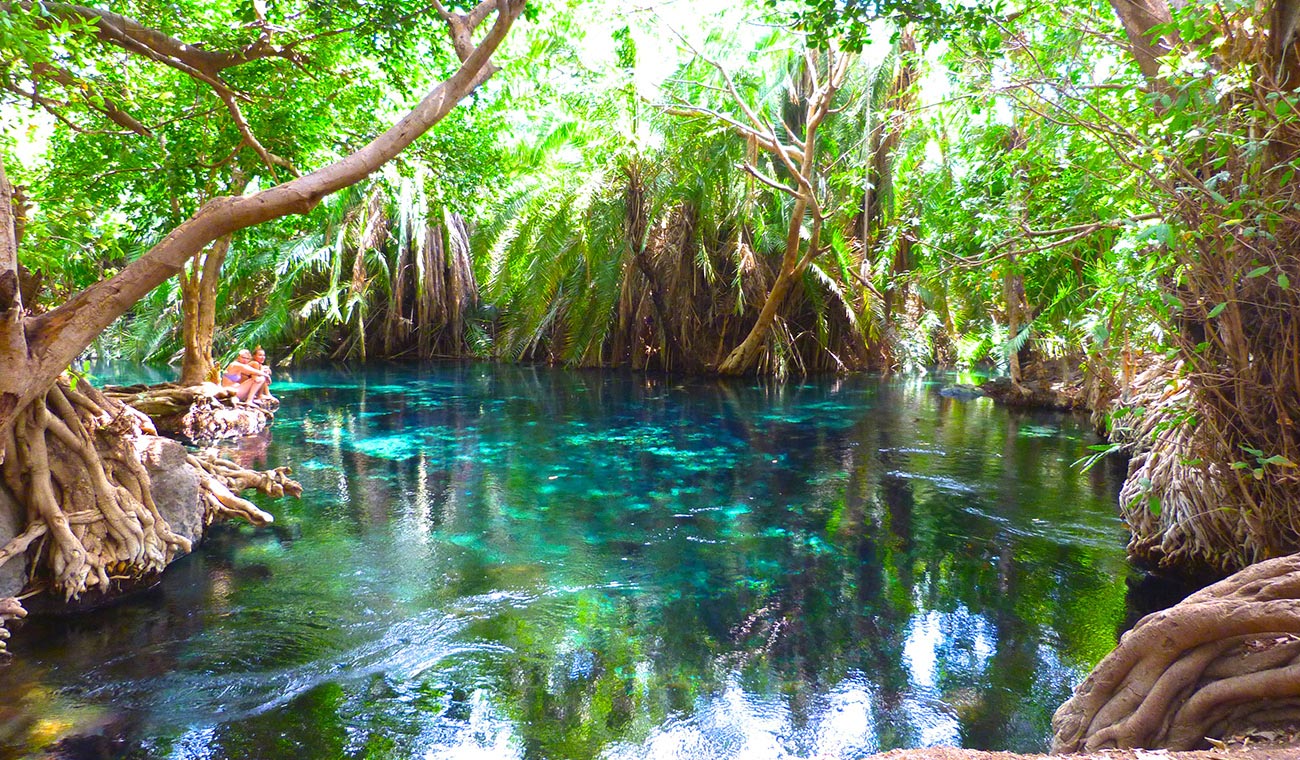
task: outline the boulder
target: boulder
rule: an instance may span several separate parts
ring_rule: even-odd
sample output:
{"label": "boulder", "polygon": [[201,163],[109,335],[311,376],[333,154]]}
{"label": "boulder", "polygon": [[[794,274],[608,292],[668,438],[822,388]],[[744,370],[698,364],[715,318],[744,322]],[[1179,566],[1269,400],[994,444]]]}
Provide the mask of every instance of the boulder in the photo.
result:
{"label": "boulder", "polygon": [[142,436],[138,443],[141,459],[151,479],[151,494],[160,514],[168,523],[172,531],[186,538],[196,545],[203,535],[204,525],[204,508],[200,501],[200,486],[198,474],[187,461],[187,449],[174,440],[157,436]]}
{"label": "boulder", "polygon": [[[25,529],[25,525],[23,508],[9,495],[9,491],[0,485],[0,547],[5,546]],[[0,567],[0,598],[18,596],[27,581],[27,564],[22,557],[15,557]]]}

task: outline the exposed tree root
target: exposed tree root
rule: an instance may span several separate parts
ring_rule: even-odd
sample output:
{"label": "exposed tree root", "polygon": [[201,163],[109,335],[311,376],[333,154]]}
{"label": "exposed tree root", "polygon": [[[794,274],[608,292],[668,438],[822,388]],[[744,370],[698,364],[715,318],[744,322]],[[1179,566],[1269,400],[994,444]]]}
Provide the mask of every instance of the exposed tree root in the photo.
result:
{"label": "exposed tree root", "polygon": [[1183,751],[1208,746],[1207,740],[1281,730],[1286,733],[1300,726],[1300,554],[1263,562],[1192,595],[1175,607],[1147,616],[1122,638],[1119,646],[1095,668],[1053,718],[1053,752],[1076,752],[1115,748],[1163,748]]}
{"label": "exposed tree root", "polygon": [[268,426],[279,403],[267,397],[254,402],[239,401],[235,389],[210,383],[188,386],[165,383],[158,385],[110,386],[104,389],[105,394],[150,416],[161,432],[203,444],[226,438],[260,434]]}
{"label": "exposed tree root", "polygon": [[[19,415],[13,432],[4,443],[3,485],[27,507],[26,528],[0,549],[0,565],[20,557],[29,563],[29,585],[42,587],[72,600],[88,590],[110,593],[113,582],[135,580],[159,574],[172,559],[191,550],[191,540],[174,532],[153,501],[151,478],[141,459],[155,432],[150,418],[82,382],[74,386],[61,379],[44,397]],[[288,477],[288,467],[265,472],[250,471],[209,451],[185,456],[198,478],[198,497],[205,526],[218,519],[239,518],[261,526],[273,521],[272,516],[237,494],[252,487],[275,497],[301,494],[301,486]],[[4,622],[7,600],[0,600],[0,627]]]}
{"label": "exposed tree root", "polygon": [[33,566],[44,569],[48,586],[71,600],[90,588],[108,589],[112,575],[126,573],[137,576],[160,572],[175,554],[190,551],[190,541],[172,532],[152,501],[149,479],[134,444],[142,434],[154,432],[149,418],[81,383],[75,388],[62,378],[39,400],[19,414],[13,433],[5,444],[4,483],[28,507],[28,528],[0,552],[5,559],[22,554],[38,538]]}
{"label": "exposed tree root", "polygon": [[295,497],[301,495],[301,485],[288,477],[291,469],[283,467],[268,471],[254,471],[246,469],[228,459],[219,457],[213,450],[189,455],[186,460],[200,473],[200,497],[204,504],[204,521],[206,526],[219,519],[239,518],[259,527],[273,522],[273,516],[259,508],[251,502],[241,498],[236,494],[251,488],[277,498],[287,493]]}
{"label": "exposed tree root", "polygon": [[0,598],[0,654],[4,654],[6,650],[6,644],[10,634],[6,627],[6,623],[10,620],[24,617],[26,613],[18,599],[11,597]]}

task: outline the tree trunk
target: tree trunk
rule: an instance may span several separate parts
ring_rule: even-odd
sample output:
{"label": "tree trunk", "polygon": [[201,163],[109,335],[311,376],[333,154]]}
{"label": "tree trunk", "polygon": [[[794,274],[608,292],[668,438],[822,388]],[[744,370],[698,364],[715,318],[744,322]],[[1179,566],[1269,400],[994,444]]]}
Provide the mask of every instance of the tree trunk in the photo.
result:
{"label": "tree trunk", "polygon": [[[1276,77],[1295,56],[1294,29],[1299,11],[1291,2],[1215,18],[1213,33],[1238,41],[1221,49],[1195,48],[1211,42],[1184,43],[1158,25],[1170,15],[1162,0],[1142,0],[1129,4],[1114,2],[1136,59],[1154,90],[1181,84],[1161,81],[1147,50],[1150,45],[1182,48],[1188,59],[1202,57],[1213,70],[1250,72],[1241,89],[1216,101],[1208,118],[1225,118],[1234,135],[1268,135],[1268,150],[1256,153],[1243,138],[1208,153],[1179,144],[1166,146],[1171,166],[1168,176],[1152,175],[1151,201],[1188,233],[1173,244],[1180,272],[1167,285],[1166,297],[1179,304],[1165,327],[1181,362],[1172,388],[1163,382],[1135,425],[1149,430],[1148,450],[1137,452],[1120,495],[1120,510],[1133,533],[1129,553],[1168,569],[1226,571],[1300,549],[1295,473],[1300,455],[1300,335],[1300,291],[1293,283],[1300,282],[1300,220],[1294,215],[1297,187],[1278,178],[1296,155],[1300,131],[1289,116],[1253,105],[1294,97],[1294,82],[1281,85]],[[1239,209],[1249,209],[1249,223],[1269,232],[1255,240],[1237,231]],[[1217,187],[1228,188],[1226,198],[1200,179],[1221,171]]]}
{"label": "tree trunk", "polygon": [[1015,349],[1012,345],[1023,327],[1021,301],[1019,293],[1023,288],[1022,278],[1014,269],[1016,263],[1014,256],[1005,263],[1003,278],[1003,294],[1007,312],[1008,328],[1007,348],[1005,352],[1008,364],[1008,373],[1013,383],[1020,384],[1022,379],[1020,351]]}
{"label": "tree trunk", "polygon": [[[793,285],[803,273],[802,260],[799,244],[803,222],[806,216],[808,203],[806,197],[797,199],[793,208],[786,241],[786,246],[780,269],[755,323],[741,343],[733,349],[717,370],[720,375],[741,375],[750,372],[757,362],[779,311]],[[811,154],[813,145],[809,139],[807,154]]]}
{"label": "tree trunk", "polygon": [[19,279],[15,228],[13,192],[5,174],[3,160],[0,158],[0,367],[5,368],[0,373],[0,463],[4,458],[3,442],[6,431],[4,421],[13,419],[19,406],[32,394],[30,387],[33,383],[30,369],[33,361],[29,353],[24,322],[24,310]]}
{"label": "tree trunk", "polygon": [[212,244],[206,252],[194,258],[180,275],[182,299],[182,329],[184,344],[184,353],[179,383],[185,387],[218,380],[219,369],[215,365],[212,352],[214,339],[216,306],[220,273],[231,243],[231,235],[226,235]]}

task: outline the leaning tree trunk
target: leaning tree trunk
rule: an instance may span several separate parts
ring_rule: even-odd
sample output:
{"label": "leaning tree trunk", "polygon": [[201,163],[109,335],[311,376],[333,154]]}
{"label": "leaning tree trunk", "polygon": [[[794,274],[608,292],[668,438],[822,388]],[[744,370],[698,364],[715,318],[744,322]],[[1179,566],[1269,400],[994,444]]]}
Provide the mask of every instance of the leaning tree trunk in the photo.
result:
{"label": "leaning tree trunk", "polygon": [[[355,152],[316,171],[250,195],[213,198],[149,250],[113,276],[86,288],[56,309],[39,315],[25,315],[17,291],[17,265],[13,234],[11,193],[5,181],[0,214],[0,329],[0,438],[7,435],[24,409],[43,398],[66,368],[100,333],[160,283],[177,273],[190,258],[213,242],[236,231],[291,214],[308,214],[325,196],[363,180],[421,136],[497,71],[490,59],[525,6],[525,0],[484,0],[468,14],[445,13],[462,64],[448,79],[435,86],[409,113],[380,135]],[[464,41],[495,12],[496,19],[476,47]]]}
{"label": "leaning tree trunk", "polygon": [[1275,730],[1293,730],[1300,722],[1300,554],[1260,563],[1192,595],[1172,608],[1147,616],[1122,638],[1118,647],[1102,660],[1053,718],[1053,753],[1086,752],[1114,748],[1189,750],[1207,746],[1207,740],[1256,735]]}
{"label": "leaning tree trunk", "polygon": [[[807,254],[801,253],[799,246],[802,227],[808,204],[806,199],[801,198],[796,200],[791,219],[786,246],[779,271],[757,319],[742,342],[732,350],[717,370],[720,375],[740,375],[750,372],[758,362],[774,323],[793,286],[802,276],[813,256],[819,243],[820,219],[815,225],[816,230],[810,240]],[[808,144],[811,150],[811,140]]]}
{"label": "leaning tree trunk", "polygon": [[[817,196],[819,182],[815,178],[818,128],[832,112],[833,101],[842,84],[853,56],[847,53],[831,51],[826,54],[826,71],[820,72],[814,52],[807,51],[803,74],[812,81],[812,93],[806,100],[802,114],[804,120],[803,139],[797,149],[782,144],[776,136],[782,131],[794,135],[794,130],[784,120],[782,130],[764,121],[744,103],[729,76],[724,75],[730,92],[753,127],[739,127],[743,135],[774,155],[796,183],[793,187],[780,184],[762,174],[754,164],[745,164],[745,170],[765,184],[794,198],[781,265],[759,315],[741,343],[730,352],[716,370],[720,375],[740,375],[752,372],[766,346],[771,331],[790,292],[819,251],[819,234],[825,215]],[[812,231],[806,251],[801,251],[802,226],[810,212],[813,218]],[[741,122],[732,120],[728,123],[736,129]]]}
{"label": "leaning tree trunk", "polygon": [[[52,589],[70,598],[92,587],[106,588],[115,576],[133,577],[161,570],[172,556],[189,548],[189,541],[173,533],[152,502],[148,477],[133,446],[148,420],[82,384],[62,379],[66,368],[103,330],[208,245],[241,229],[294,213],[306,214],[326,195],[361,181],[416,140],[497,70],[490,59],[524,6],[525,0],[485,0],[465,15],[438,9],[450,27],[460,67],[393,126],[354,153],[309,174],[247,196],[215,198],[118,273],[83,290],[52,311],[33,316],[24,309],[20,292],[12,190],[0,161],[0,462],[2,487],[28,508],[27,528],[0,551],[9,560],[35,549],[37,576]],[[269,517],[232,495],[218,495],[215,501],[230,510],[232,504],[258,518]],[[199,482],[210,493],[227,476],[223,467],[214,467]],[[0,624],[20,613],[16,599],[1,599]],[[472,42],[473,32],[495,13],[496,19],[476,47]],[[104,18],[99,11],[74,8],[76,17]],[[176,45],[177,55],[194,53],[194,47]],[[156,32],[150,39],[171,40]]]}

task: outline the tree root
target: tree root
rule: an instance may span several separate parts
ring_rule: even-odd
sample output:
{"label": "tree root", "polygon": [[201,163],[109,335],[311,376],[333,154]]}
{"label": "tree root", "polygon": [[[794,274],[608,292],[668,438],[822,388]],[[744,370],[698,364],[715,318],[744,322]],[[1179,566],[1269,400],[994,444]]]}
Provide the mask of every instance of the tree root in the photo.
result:
{"label": "tree root", "polygon": [[273,418],[278,402],[270,397],[251,402],[239,401],[235,389],[210,383],[188,386],[166,383],[159,385],[110,386],[104,389],[106,395],[150,416],[163,432],[203,444],[226,438],[255,435],[263,431]]}
{"label": "tree root", "polygon": [[61,378],[43,397],[18,415],[14,431],[4,447],[7,453],[3,465],[3,482],[28,508],[27,529],[0,551],[0,563],[23,554],[37,541],[33,565],[48,574],[48,586],[71,600],[90,588],[107,589],[114,574],[135,577],[160,572],[175,554],[190,551],[190,541],[173,533],[153,502],[148,477],[135,446],[141,435],[154,432],[152,423],[144,415],[104,396],[84,382],[75,387]]}
{"label": "tree root", "polygon": [[270,496],[278,498],[288,494],[295,497],[301,495],[301,485],[288,477],[291,471],[287,466],[267,471],[248,470],[228,459],[219,457],[214,451],[208,450],[187,456],[187,460],[200,475],[200,496],[205,506],[205,525],[220,519],[240,518],[260,527],[273,522],[273,516],[236,494],[248,489],[255,489]]}
{"label": "tree root", "polygon": [[1194,594],[1175,607],[1144,617],[1095,669],[1054,716],[1053,753],[1122,748],[1187,750],[1206,745],[1206,740],[1300,725],[1300,554],[1264,562]]}
{"label": "tree root", "polygon": [[27,614],[18,599],[11,597],[0,598],[0,654],[5,654],[7,641],[10,635],[6,625],[9,620],[22,618]]}
{"label": "tree root", "polygon": [[[109,592],[114,582],[137,580],[159,574],[172,559],[193,549],[190,540],[173,532],[153,501],[152,480],[141,459],[155,430],[151,418],[84,383],[61,379],[41,399],[19,414],[12,432],[0,448],[0,484],[27,507],[25,530],[0,548],[0,565],[21,557],[30,566],[30,583],[74,599],[89,590]],[[257,473],[209,451],[187,455],[186,462],[197,473],[204,526],[219,519],[240,518],[259,526],[271,523],[274,517],[237,495],[250,487],[274,497],[301,495],[301,486],[290,478],[288,467]],[[6,636],[4,621],[25,614],[16,600],[0,599],[0,645]]]}

